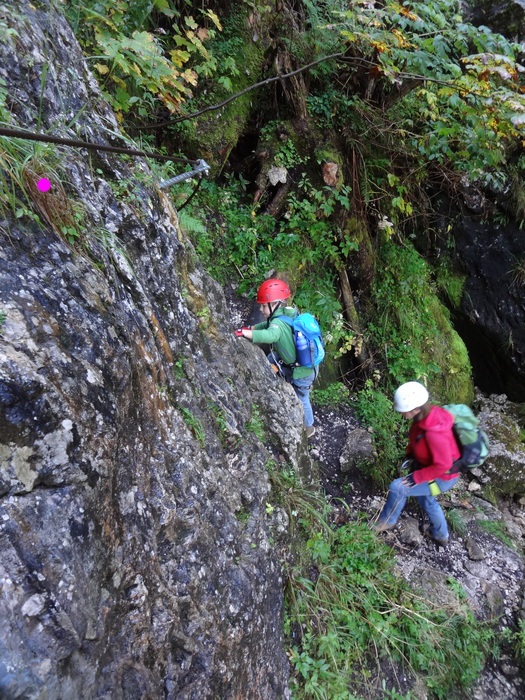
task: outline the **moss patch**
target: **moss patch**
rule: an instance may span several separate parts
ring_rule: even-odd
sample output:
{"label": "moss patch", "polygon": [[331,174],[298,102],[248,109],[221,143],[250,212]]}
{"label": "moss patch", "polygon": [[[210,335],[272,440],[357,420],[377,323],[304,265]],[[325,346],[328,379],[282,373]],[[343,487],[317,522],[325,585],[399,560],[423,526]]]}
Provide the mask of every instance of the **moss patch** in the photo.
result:
{"label": "moss patch", "polygon": [[452,307],[456,309],[460,307],[467,276],[459,272],[454,270],[453,263],[450,258],[446,258],[436,269],[436,282],[438,287],[445,295]]}
{"label": "moss patch", "polygon": [[[201,84],[207,88],[191,102],[193,111],[221,103],[236,93],[261,80],[264,65],[265,43],[260,37],[254,40],[254,32],[250,30],[250,24],[246,8],[240,8],[228,18],[225,24],[223,33],[215,39],[210,48],[219,62],[234,58],[235,66],[229,77],[230,85],[222,86],[215,81],[208,86],[204,80]],[[256,109],[262,94],[260,90],[254,90],[237,98],[222,108],[205,114],[195,119],[183,122],[174,128],[178,140],[182,140],[186,151],[206,160],[214,171],[220,171],[245,128],[250,115]],[[265,30],[263,26],[259,28],[262,35]]]}
{"label": "moss patch", "polygon": [[474,393],[471,364],[465,344],[451,324],[449,310],[435,297],[431,297],[429,307],[436,326],[437,332],[431,345],[427,344],[424,355],[427,362],[435,361],[441,368],[441,373],[437,382],[433,382],[436,397],[441,401],[471,404],[474,398]]}
{"label": "moss patch", "polygon": [[384,363],[392,386],[415,378],[427,382],[433,399],[440,402],[459,402],[470,403],[473,398],[473,386],[470,361],[464,343],[452,327],[449,312],[437,298],[435,289],[431,280],[429,267],[410,245],[400,246],[391,241],[386,243],[380,253],[377,273],[372,292],[373,306],[369,327],[375,345],[384,349]]}

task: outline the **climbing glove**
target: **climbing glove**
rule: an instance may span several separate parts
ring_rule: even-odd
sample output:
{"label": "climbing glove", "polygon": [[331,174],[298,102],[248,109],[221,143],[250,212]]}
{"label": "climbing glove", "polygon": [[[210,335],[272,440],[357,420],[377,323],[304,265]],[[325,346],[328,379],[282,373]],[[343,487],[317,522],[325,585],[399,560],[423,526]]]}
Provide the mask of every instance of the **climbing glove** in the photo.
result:
{"label": "climbing glove", "polygon": [[412,473],[409,474],[405,476],[404,476],[402,481],[403,485],[410,488],[414,486],[415,486],[415,481]]}

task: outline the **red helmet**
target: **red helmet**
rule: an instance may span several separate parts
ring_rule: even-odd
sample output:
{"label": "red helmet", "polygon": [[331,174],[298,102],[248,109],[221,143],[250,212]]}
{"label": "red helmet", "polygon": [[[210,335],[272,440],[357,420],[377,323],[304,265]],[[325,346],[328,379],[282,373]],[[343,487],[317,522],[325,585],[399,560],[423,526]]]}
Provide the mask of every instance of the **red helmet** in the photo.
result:
{"label": "red helmet", "polygon": [[262,304],[277,301],[282,301],[287,299],[291,296],[291,292],[288,286],[284,281],[277,279],[269,279],[262,283],[257,292],[257,303]]}

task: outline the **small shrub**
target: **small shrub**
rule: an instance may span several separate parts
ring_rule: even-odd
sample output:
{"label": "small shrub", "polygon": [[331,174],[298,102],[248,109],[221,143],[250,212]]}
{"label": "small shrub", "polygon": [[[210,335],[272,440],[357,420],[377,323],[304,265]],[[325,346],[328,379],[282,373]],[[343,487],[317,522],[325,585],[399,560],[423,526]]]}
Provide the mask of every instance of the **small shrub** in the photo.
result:
{"label": "small shrub", "polygon": [[264,423],[259,409],[256,404],[252,404],[251,417],[250,421],[246,424],[246,430],[254,434],[256,438],[260,441],[264,441],[265,437],[265,428]]}
{"label": "small shrub", "polygon": [[342,407],[351,405],[351,399],[348,388],[341,382],[335,382],[322,389],[316,389],[312,391],[312,400],[315,405],[320,406]]}
{"label": "small shrub", "polygon": [[243,509],[241,509],[235,513],[236,518],[241,524],[245,524],[249,519],[251,514],[247,511]]}
{"label": "small shrub", "polygon": [[[64,10],[74,32],[87,53],[92,54],[94,73],[98,75],[104,93],[119,116],[132,110],[144,118],[149,118],[159,102],[171,112],[175,112],[186,99],[192,96],[192,87],[197,84],[199,74],[209,75],[215,71],[216,61],[203,44],[223,28],[213,10],[201,10],[201,27],[190,14],[181,18],[171,3],[139,0],[130,4],[124,0],[66,0]],[[171,23],[171,31],[162,36],[155,32],[163,21]]]}
{"label": "small shrub", "polygon": [[386,397],[384,393],[374,387],[372,381],[368,379],[364,388],[355,395],[355,407],[356,413],[363,423],[372,429],[374,443],[378,456],[377,460],[370,473],[375,483],[382,488],[386,488],[393,477],[397,476],[396,468],[403,455],[406,444],[408,429],[400,415],[393,410],[391,399]]}
{"label": "small shrub", "polygon": [[192,433],[199,443],[201,447],[205,446],[206,439],[205,438],[205,431],[201,421],[188,409],[184,407],[179,407],[179,410],[182,416],[184,421]]}
{"label": "small shrub", "polygon": [[[271,503],[280,506],[286,513],[288,517],[290,533],[292,537],[298,530],[306,539],[312,531],[323,532],[327,538],[331,536],[331,529],[330,518],[331,508],[327,503],[323,494],[318,491],[303,486],[293,468],[286,465],[279,465],[273,460],[269,460],[266,465],[271,487]],[[311,556],[300,549],[293,554],[300,559],[304,557],[308,562]]]}
{"label": "small shrub", "polygon": [[173,374],[174,378],[180,380],[184,379],[186,375],[183,361],[181,359],[174,361],[173,368]]}
{"label": "small shrub", "polygon": [[223,407],[209,399],[206,401],[208,409],[210,412],[218,434],[222,446],[230,448],[237,444],[237,439],[230,431],[230,429],[225,411]]}
{"label": "small shrub", "polygon": [[[67,180],[67,175],[60,163],[55,146],[21,139],[1,136],[0,141],[0,213],[10,212],[17,220],[24,218],[34,221],[39,227],[46,223],[58,234],[72,244],[81,239],[85,225],[85,211],[81,202],[70,200],[62,182]],[[41,192],[36,184],[44,176],[50,180],[52,184],[50,191]],[[2,111],[0,103],[0,115]]]}
{"label": "small shrub", "polygon": [[446,514],[446,518],[450,527],[452,531],[460,535],[464,534],[466,532],[467,526],[464,518],[461,512],[458,509],[455,508],[447,510]]}
{"label": "small shrub", "polygon": [[516,654],[518,659],[522,665],[525,665],[525,621],[520,619],[519,625],[519,629],[515,636],[515,642]]}
{"label": "small shrub", "polygon": [[519,259],[518,259],[511,270],[512,278],[511,286],[515,286],[517,289],[521,289],[525,287],[525,256],[523,256]]}
{"label": "small shrub", "polygon": [[[331,700],[353,697],[348,693],[358,684],[366,690],[368,670],[358,674],[355,669],[381,668],[381,660],[388,659],[391,664],[404,666],[409,674],[423,676],[428,689],[439,699],[455,697],[458,689],[466,690],[479,674],[491,649],[494,635],[489,627],[476,621],[460,594],[454,605],[447,609],[434,606],[413,593],[402,579],[394,574],[393,552],[379,542],[364,522],[353,522],[328,532],[312,531],[305,546],[311,557],[310,565],[299,570],[296,566],[288,571],[287,595],[288,613],[285,628],[291,643],[289,654],[295,673],[291,683],[295,699],[320,698]],[[384,697],[400,698],[395,688]]]}

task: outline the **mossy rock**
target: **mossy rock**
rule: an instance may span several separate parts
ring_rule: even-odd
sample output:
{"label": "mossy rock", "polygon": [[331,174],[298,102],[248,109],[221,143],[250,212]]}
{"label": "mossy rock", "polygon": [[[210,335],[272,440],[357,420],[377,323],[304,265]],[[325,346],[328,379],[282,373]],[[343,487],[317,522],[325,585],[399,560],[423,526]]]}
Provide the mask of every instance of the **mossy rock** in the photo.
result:
{"label": "mossy rock", "polygon": [[357,246],[356,250],[348,253],[347,267],[350,278],[360,280],[360,288],[368,288],[372,281],[374,276],[375,262],[375,253],[366,222],[356,216],[351,216],[345,224],[344,237],[351,241]]}
{"label": "mossy rock", "polygon": [[326,355],[325,359],[320,368],[318,376],[314,386],[315,389],[323,389],[335,382],[340,382],[342,373],[341,371],[340,358],[335,358],[333,353],[329,351]]}
{"label": "mossy rock", "polygon": [[[266,42],[264,38],[268,27],[273,20],[270,15],[263,16],[258,27],[258,32],[254,32],[247,6],[235,10],[224,23],[224,33],[218,36],[211,47],[220,62],[222,53],[225,59],[234,56],[238,63],[236,67],[236,75],[231,74],[228,88],[214,81],[211,89],[202,94],[197,94],[191,105],[193,111],[221,103],[239,92],[261,80],[265,64]],[[204,159],[211,167],[212,173],[215,177],[222,169],[234,147],[245,130],[250,117],[258,108],[262,95],[261,90],[254,90],[239,96],[223,107],[177,125],[174,129],[176,139],[185,152]]]}
{"label": "mossy rock", "polygon": [[436,270],[436,282],[438,287],[444,294],[450,305],[455,309],[460,308],[467,277],[465,274],[455,270],[451,259],[445,259]]}
{"label": "mossy rock", "polygon": [[480,409],[478,415],[482,427],[487,433],[490,443],[489,455],[481,470],[485,476],[490,478],[490,488],[495,495],[514,496],[525,496],[525,437],[519,417],[519,406],[508,401],[505,395],[500,396],[478,397]]}
{"label": "mossy rock", "polygon": [[432,378],[431,385],[435,398],[441,402],[472,404],[474,397],[474,387],[472,377],[472,369],[467,349],[463,341],[452,325],[448,309],[436,297],[430,299],[430,306],[437,329],[437,334],[432,338],[432,343],[427,346],[423,354],[425,360],[429,362],[433,361],[443,369],[439,374]]}
{"label": "mossy rock", "polygon": [[394,240],[385,243],[378,259],[372,294],[374,304],[370,321],[374,344],[385,351],[385,360],[392,384],[413,380],[420,380],[428,384],[432,400],[438,403],[471,403],[474,396],[471,364],[465,344],[453,327],[448,310],[440,301],[430,275],[429,266],[407,241],[400,247]]}

